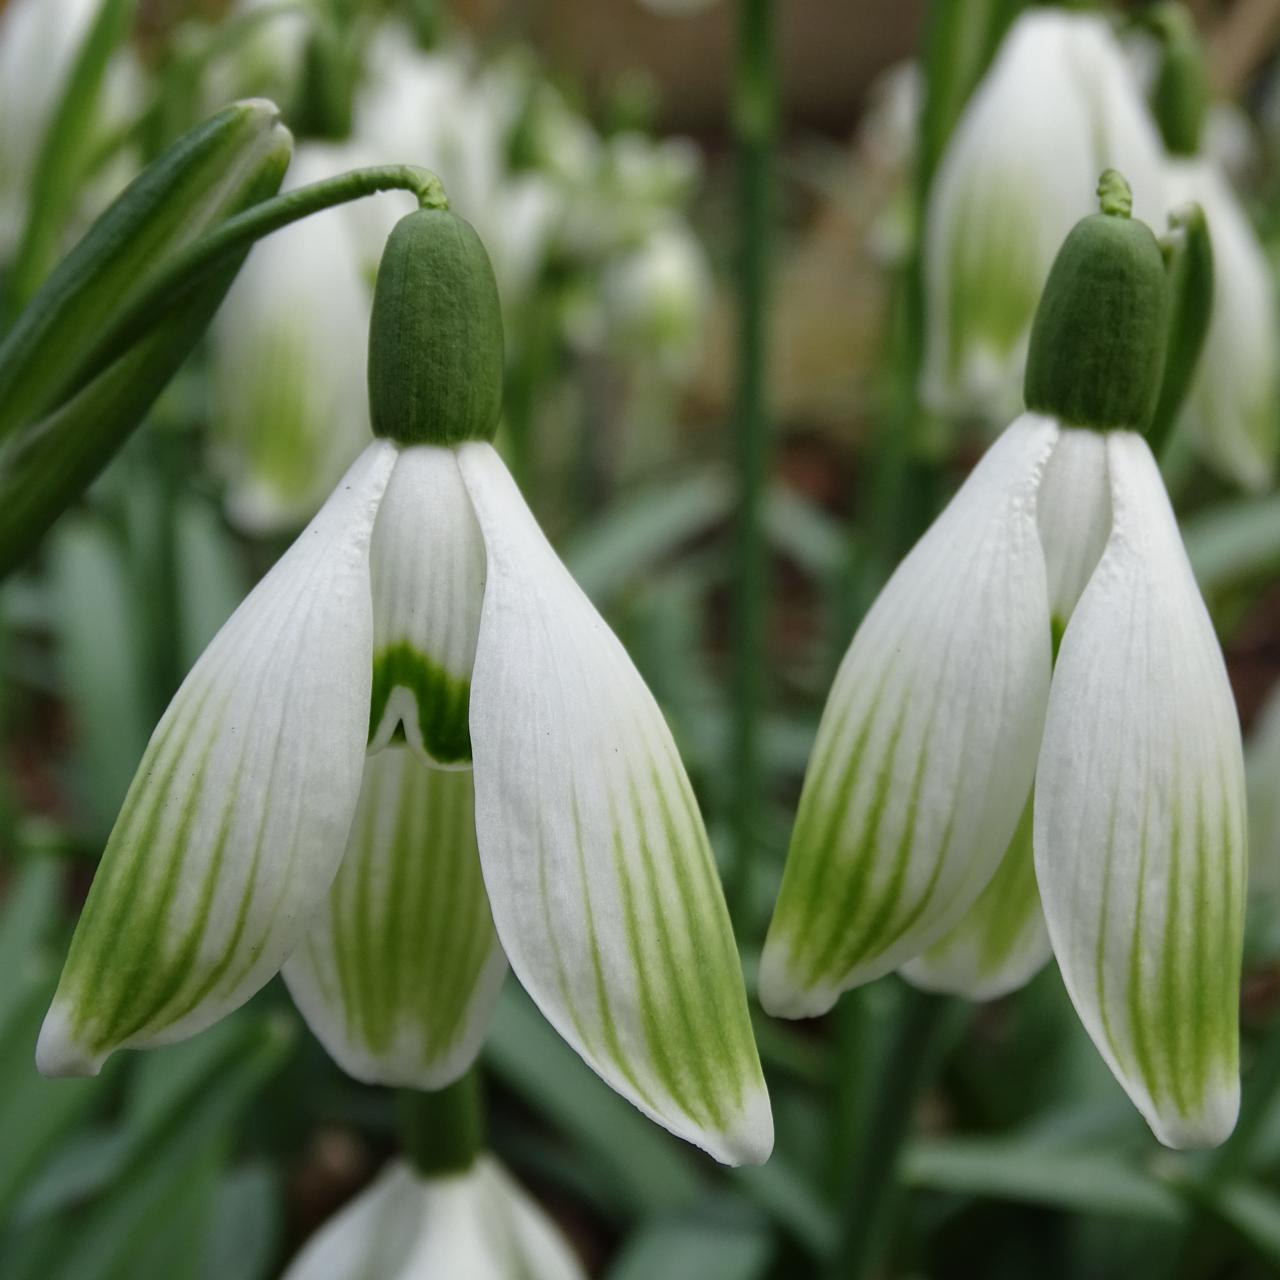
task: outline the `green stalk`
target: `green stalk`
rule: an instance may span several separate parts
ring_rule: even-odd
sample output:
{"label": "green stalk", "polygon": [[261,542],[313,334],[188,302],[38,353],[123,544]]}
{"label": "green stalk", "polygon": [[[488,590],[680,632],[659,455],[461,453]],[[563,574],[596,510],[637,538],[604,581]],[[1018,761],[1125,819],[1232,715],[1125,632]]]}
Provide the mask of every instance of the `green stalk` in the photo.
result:
{"label": "green stalk", "polygon": [[400,1140],[403,1151],[420,1175],[429,1179],[461,1174],[471,1167],[484,1144],[483,1102],[477,1071],[474,1067],[456,1082],[440,1091],[402,1090],[399,1095]]}
{"label": "green stalk", "polygon": [[416,195],[421,208],[448,209],[448,201],[441,182],[430,170],[399,164],[370,167],[343,173],[265,200],[218,225],[215,229],[176,253],[161,271],[124,306],[81,374],[86,381],[111,363],[157,323],[158,319],[219,267],[266,236],[308,216],[363,197],[391,190],[404,190]]}
{"label": "green stalk", "polygon": [[761,823],[762,779],[759,732],[764,697],[767,573],[767,552],[762,515],[769,461],[768,350],[767,320],[773,217],[772,192],[777,103],[774,0],[739,0],[738,41],[733,103],[733,125],[737,149],[737,200],[739,235],[737,272],[739,328],[733,441],[737,483],[737,501],[733,553],[733,617],[732,687],[734,696],[732,813],[735,852],[734,915],[740,929],[748,922],[754,884],[753,870]]}
{"label": "green stalk", "polygon": [[841,1241],[828,1272],[832,1280],[860,1280],[881,1273],[891,1238],[899,1192],[898,1171],[903,1145],[910,1134],[917,1103],[932,1080],[956,1001],[902,984],[890,1034],[873,1071],[868,1072],[868,1086],[863,1096],[858,1125],[848,1135],[853,1142],[839,1199],[839,1215],[844,1226]]}

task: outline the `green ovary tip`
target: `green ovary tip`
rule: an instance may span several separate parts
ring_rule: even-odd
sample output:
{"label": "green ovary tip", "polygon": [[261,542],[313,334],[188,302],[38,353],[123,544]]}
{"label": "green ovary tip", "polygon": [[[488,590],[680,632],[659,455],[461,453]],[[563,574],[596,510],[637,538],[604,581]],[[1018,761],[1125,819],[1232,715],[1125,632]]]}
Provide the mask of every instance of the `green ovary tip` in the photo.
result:
{"label": "green ovary tip", "polygon": [[1127,181],[1118,170],[1108,168],[1101,174],[1096,191],[1101,212],[1109,216],[1128,218],[1132,215],[1133,198],[1131,189]]}

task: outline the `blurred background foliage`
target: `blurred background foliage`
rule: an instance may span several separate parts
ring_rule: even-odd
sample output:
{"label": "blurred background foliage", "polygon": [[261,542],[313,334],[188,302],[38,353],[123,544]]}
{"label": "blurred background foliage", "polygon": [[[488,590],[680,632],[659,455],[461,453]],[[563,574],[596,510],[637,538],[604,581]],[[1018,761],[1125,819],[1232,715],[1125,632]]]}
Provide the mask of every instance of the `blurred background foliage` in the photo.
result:
{"label": "blurred background foliage", "polygon": [[[543,523],[648,678],[680,742],[732,890],[735,880],[730,680],[735,195],[729,102],[734,6],[519,0],[90,3],[64,48],[25,68],[0,62],[0,253],[8,318],[99,207],[166,142],[232,96],[273,96],[303,148],[369,145],[357,132],[407,57],[418,105],[375,159],[432,165],[487,237],[499,268],[510,343],[504,449]],[[484,1054],[492,1146],[558,1221],[591,1274],[618,1280],[749,1280],[798,1275],[1260,1277],[1280,1273],[1280,861],[1280,712],[1260,710],[1280,671],[1280,497],[1247,497],[1187,462],[1169,476],[1192,559],[1221,634],[1252,753],[1255,881],[1244,996],[1245,1110],[1236,1136],[1216,1154],[1159,1150],[1084,1037],[1052,965],[1014,997],[923,1017],[924,998],[891,978],[845,996],[832,1015],[811,1023],[756,1022],[779,1130],[776,1154],[764,1168],[725,1171],[650,1124],[594,1077],[509,982]],[[309,512],[278,506],[247,520],[234,495],[276,422],[262,401],[259,441],[224,421],[252,376],[227,354],[225,316],[122,453],[0,594],[0,1276],[47,1279],[273,1277],[315,1227],[365,1185],[395,1146],[391,1096],[349,1081],[310,1038],[276,982],[216,1030],[144,1058],[122,1055],[94,1080],[45,1082],[34,1074],[31,1048],[93,866],[154,723],[197,654]],[[1020,6],[1017,0],[788,0],[779,7],[783,110],[773,193],[778,230],[767,352],[774,445],[762,516],[771,574],[760,751],[764,781],[739,932],[750,982],[777,885],[798,790],[825,692],[853,626],[893,566],[971,466],[992,424],[927,416],[917,401],[911,340],[919,194],[967,97]],[[1221,151],[1273,262],[1280,262],[1280,5],[1264,0],[1195,3],[1221,107]],[[349,233],[372,238],[365,283],[388,222],[365,211]],[[919,57],[942,65],[921,108]],[[270,291],[250,301],[246,323],[272,312]],[[0,50],[16,8],[0,0]]]}

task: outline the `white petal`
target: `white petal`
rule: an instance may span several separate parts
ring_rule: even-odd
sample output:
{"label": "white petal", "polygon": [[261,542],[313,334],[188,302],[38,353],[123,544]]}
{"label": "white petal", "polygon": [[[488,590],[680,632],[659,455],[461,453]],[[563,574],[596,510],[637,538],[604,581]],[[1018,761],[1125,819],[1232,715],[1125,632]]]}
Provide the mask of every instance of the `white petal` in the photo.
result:
{"label": "white petal", "polygon": [[1062,428],[1044,475],[1038,497],[1038,522],[1045,556],[1050,609],[1056,637],[1060,635],[1104,551],[1111,527],[1111,503],[1107,469],[1105,436],[1092,430]]}
{"label": "white petal", "polygon": [[1171,163],[1168,180],[1174,203],[1198,201],[1206,216],[1214,258],[1214,291],[1210,324],[1186,409],[1207,459],[1243,487],[1256,490],[1267,487],[1272,477],[1280,428],[1276,364],[1280,340],[1271,267],[1255,233],[1229,184],[1209,161],[1190,160]]}
{"label": "white petal", "polygon": [[1097,1047],[1163,1143],[1174,1146],[1213,1145],[1230,1133],[1238,1106],[1237,1021],[1245,867],[1245,825],[1240,737],[1232,695],[1213,628],[1195,584],[1155,462],[1141,437],[1116,431],[1107,440],[1114,522],[1108,546],[1066,629],[1055,672],[1037,777],[1035,807],[1035,863],[1051,938],[1070,995]]}
{"label": "white petal", "polygon": [[392,747],[367,759],[359,806],[339,874],[309,933],[284,965],[284,978],[310,1026],[338,1063],[352,1076],[370,1083],[439,1090],[458,1078],[475,1061],[506,971],[482,881],[475,834],[474,797],[470,771],[430,769],[405,747]]}
{"label": "white petal", "polygon": [[372,1185],[317,1232],[287,1269],[284,1280],[475,1280],[585,1280],[584,1270],[558,1229],[531,1197],[491,1157],[482,1155],[465,1174],[425,1180],[402,1161],[395,1161]]}
{"label": "white petal", "polygon": [[[314,513],[351,461],[369,441],[366,358],[371,292],[359,261],[356,243],[342,210],[332,210],[307,219],[256,246],[220,308],[212,329],[213,433],[217,463],[229,480],[228,510],[235,523],[255,534],[295,528]],[[286,186],[292,188],[350,167],[337,149],[311,143],[298,147]]]}
{"label": "white petal", "polygon": [[389,482],[374,531],[371,558],[374,610],[374,670],[369,749],[380,750],[400,731],[424,760],[442,767],[467,767],[471,758],[468,705],[485,578],[485,547],[452,448],[419,446],[404,449]]}
{"label": "white petal", "polygon": [[912,983],[924,989],[952,993],[973,1000],[991,1000],[1024,986],[1049,960],[1051,951],[1035,878],[1032,839],[1032,803],[1029,797],[1011,844],[987,888],[956,927],[901,971]]}
{"label": "white petal", "polygon": [[943,936],[974,903],[991,878],[1015,830],[1023,802],[1030,789],[1049,685],[1050,633],[1044,564],[1036,523],[1036,490],[1058,432],[1052,420],[1027,414],[1004,433],[893,576],[857,632],[833,685],[808,769],[777,908],[765,946],[759,990],[765,1009],[782,1016],[807,1016],[828,1010],[841,991],[893,970]]}
{"label": "white petal", "polygon": [[492,447],[472,443],[459,449],[459,462],[485,538],[489,570],[470,702],[480,855],[499,936],[515,972],[551,1022],[607,1082],[660,1123],[727,1162],[763,1161],[772,1146],[771,1116],[750,1026],[740,965],[712,854],[687,778],[661,713],[622,647],[555,555]]}
{"label": "white petal", "polygon": [[1031,322],[1052,262],[1074,222],[1096,210],[1095,188],[1100,172],[1109,165],[1122,170],[1135,192],[1135,215],[1164,226],[1160,144],[1106,21],[1099,16],[1036,8],[1023,14],[1014,24],[956,126],[934,181],[926,213],[924,256],[927,324],[922,392],[930,406],[942,412],[980,412],[999,418],[1021,405],[1022,375]]}
{"label": "white petal", "polygon": [[151,739],[99,867],[37,1049],[38,1066],[48,1074],[95,1072],[115,1047],[162,1044],[193,1034],[241,1004],[276,972],[326,893],[337,869],[358,797],[367,723],[372,625],[367,553],[376,506],[394,461],[395,446],[377,441],[358,459],[322,511],[222,628],[183,683]]}

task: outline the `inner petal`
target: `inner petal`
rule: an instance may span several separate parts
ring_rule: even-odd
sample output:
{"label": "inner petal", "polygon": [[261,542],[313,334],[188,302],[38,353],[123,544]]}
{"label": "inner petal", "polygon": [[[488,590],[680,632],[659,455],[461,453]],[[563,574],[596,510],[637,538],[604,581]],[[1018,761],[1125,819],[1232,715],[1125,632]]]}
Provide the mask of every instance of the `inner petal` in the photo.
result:
{"label": "inner petal", "polygon": [[1063,426],[1047,464],[1038,494],[1037,519],[1046,565],[1048,591],[1055,646],[1103,552],[1111,529],[1112,515],[1105,433]]}
{"label": "inner petal", "polygon": [[377,516],[371,546],[371,578],[374,618],[374,662],[369,734],[370,752],[402,739],[429,763],[446,769],[471,766],[469,723],[470,683],[487,569],[483,541],[451,447],[415,446],[401,451]]}

